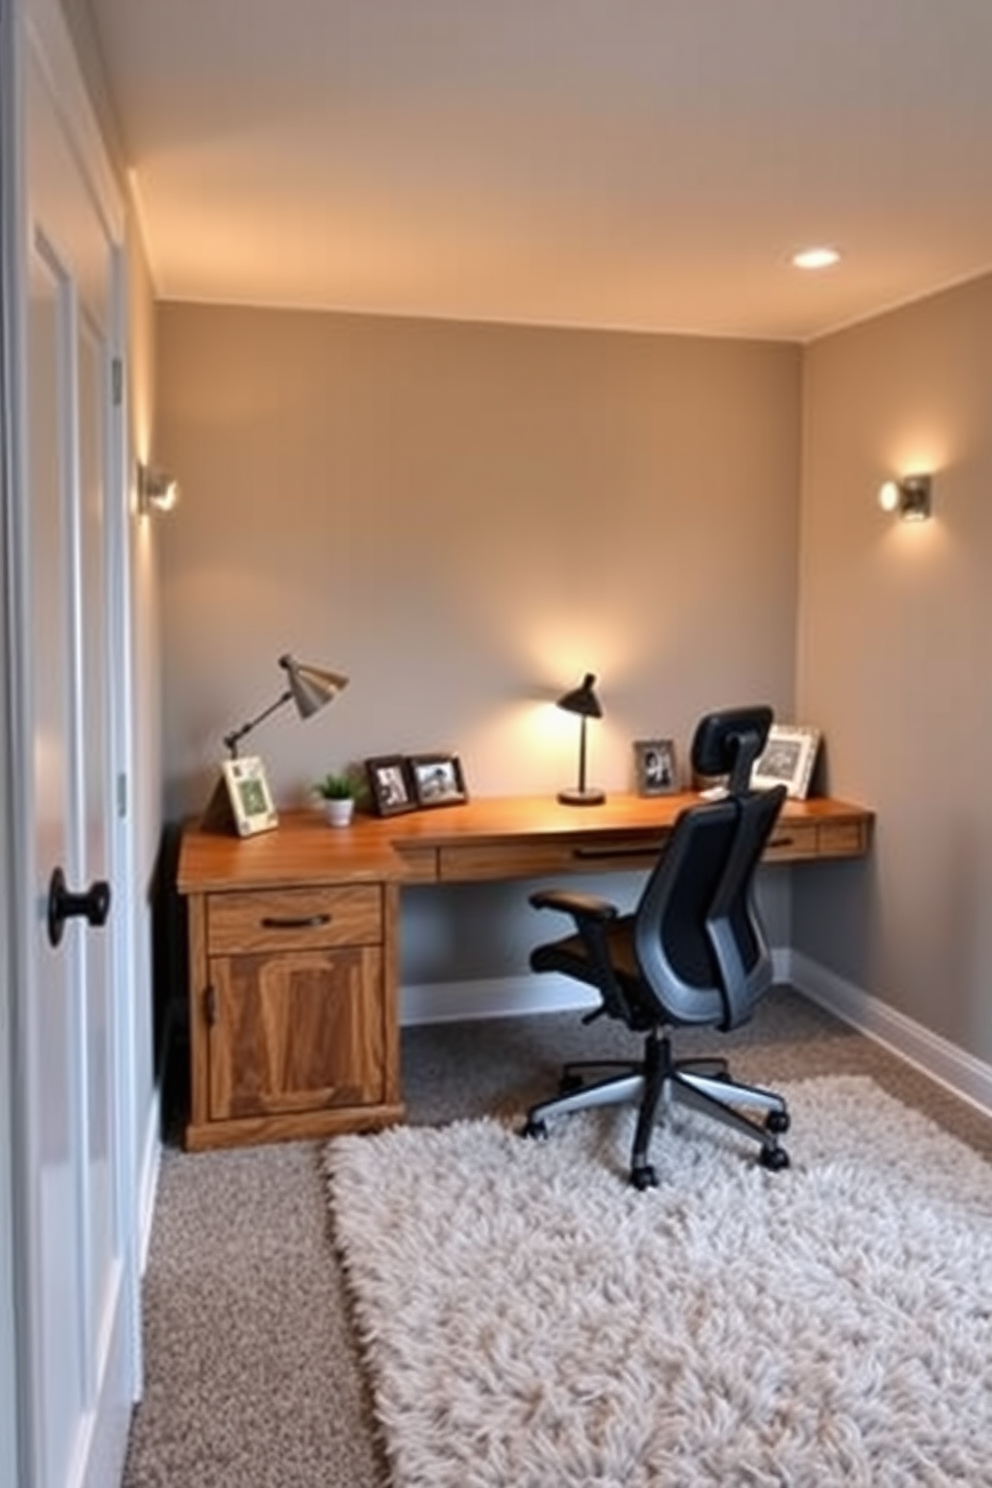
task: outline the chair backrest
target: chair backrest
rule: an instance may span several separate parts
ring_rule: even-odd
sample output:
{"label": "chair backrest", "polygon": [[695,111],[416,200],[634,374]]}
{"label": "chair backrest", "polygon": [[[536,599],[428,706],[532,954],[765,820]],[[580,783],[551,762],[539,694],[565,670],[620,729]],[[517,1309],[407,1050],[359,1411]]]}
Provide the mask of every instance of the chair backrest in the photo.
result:
{"label": "chair backrest", "polygon": [[634,939],[641,974],[666,1021],[731,1028],[746,1020],[772,980],[771,956],[754,899],[754,876],[786,794],[784,785],[765,791],[750,790],[750,768],[764,744],[771,721],[771,709],[736,709],[701,720],[693,744],[693,766],[703,774],[731,774],[731,788],[724,798],[693,805],[680,814],[670,839],[648,879],[635,912]]}

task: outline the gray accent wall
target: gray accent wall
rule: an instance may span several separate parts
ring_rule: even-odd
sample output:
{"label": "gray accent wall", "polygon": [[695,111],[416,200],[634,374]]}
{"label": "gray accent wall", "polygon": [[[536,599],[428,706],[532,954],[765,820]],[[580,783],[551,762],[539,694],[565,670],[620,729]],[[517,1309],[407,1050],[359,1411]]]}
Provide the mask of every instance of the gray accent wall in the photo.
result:
{"label": "gray accent wall", "polygon": [[787,715],[793,704],[799,459],[800,351],[791,345],[464,324],[165,303],[158,313],[158,458],[181,478],[184,499],[161,528],[165,680],[164,753],[170,812],[196,810],[209,794],[225,731],[262,708],[281,688],[278,654],[286,650],[349,673],[352,685],[330,708],[303,725],[286,709],[252,736],[281,803],[304,799],[310,781],[338,764],[376,754],[451,749],[460,754],[473,795],[541,793],[575,781],[576,723],[550,704],[588,668],[599,674],[605,719],[590,729],[589,780],[618,791],[633,785],[633,738],[672,736],[683,753],[696,718],[708,708],[761,697]]}
{"label": "gray accent wall", "polygon": [[[598,673],[606,718],[589,729],[589,781],[615,791],[633,788],[633,739],[673,737],[683,764],[696,718],[713,707],[767,699],[785,719],[793,714],[802,351],[787,344],[470,324],[167,303],[157,306],[157,458],[182,480],[182,503],[155,528],[162,561],[163,749],[168,813],[176,819],[202,808],[214,783],[225,731],[261,710],[282,688],[277,658],[284,651],[349,673],[352,683],[334,704],[304,724],[286,708],[258,729],[245,751],[261,753],[280,806],[306,803],[309,783],[326,771],[373,755],[451,749],[460,755],[472,795],[548,794],[575,781],[576,723],[552,704],[588,668]],[[404,983],[518,976],[534,939],[549,932],[526,906],[528,884],[406,891],[402,975]],[[788,941],[788,871],[775,869],[765,887],[776,945]],[[602,887],[629,894],[615,878]]]}
{"label": "gray accent wall", "polygon": [[[805,352],[797,694],[799,711],[825,729],[827,780],[832,792],[865,802],[879,812],[873,857],[852,871],[832,866],[794,877],[795,946],[884,1003],[987,1063],[992,1063],[992,696],[988,640],[992,630],[992,277],[987,276],[816,342]],[[923,525],[902,524],[879,510],[875,494],[883,479],[920,470],[933,472],[934,516]]]}

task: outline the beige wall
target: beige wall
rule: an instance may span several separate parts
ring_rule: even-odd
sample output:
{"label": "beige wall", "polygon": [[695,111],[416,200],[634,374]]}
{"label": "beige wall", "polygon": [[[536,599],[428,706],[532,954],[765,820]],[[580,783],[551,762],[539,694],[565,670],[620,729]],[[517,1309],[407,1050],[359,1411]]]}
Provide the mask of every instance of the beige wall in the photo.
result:
{"label": "beige wall", "polygon": [[550,791],[575,773],[575,726],[548,703],[588,667],[599,673],[606,718],[590,740],[590,774],[612,789],[631,785],[633,737],[661,733],[684,743],[698,714],[711,706],[760,697],[789,712],[793,686],[800,353],[783,345],[528,329],[166,304],[159,306],[159,448],[183,483],[183,503],[163,527],[167,777],[171,809],[196,809],[208,789],[225,732],[275,696],[282,680],[275,661],[282,650],[347,671],[353,683],[334,706],[304,726],[286,710],[254,736],[282,802],[298,799],[317,773],[375,753],[458,750],[474,794]]}
{"label": "beige wall", "polygon": [[[989,787],[992,703],[987,650],[992,620],[992,276],[825,339],[806,353],[798,675],[798,710],[827,731],[830,787],[878,809],[876,851],[862,874],[830,869],[814,882],[795,879],[795,936],[798,947],[894,1008],[981,1058],[992,1062],[992,807]],[[902,525],[879,511],[875,494],[882,478],[919,469],[934,471],[935,515],[929,524]]]}
{"label": "beige wall", "polygon": [[[275,660],[284,649],[350,673],[352,684],[330,708],[303,724],[286,708],[252,736],[283,805],[305,799],[309,782],[329,768],[376,754],[450,748],[460,753],[472,794],[545,793],[575,781],[577,729],[551,702],[588,667],[599,673],[606,718],[590,738],[590,778],[614,790],[632,786],[632,739],[671,735],[683,753],[697,716],[711,707],[760,698],[791,714],[794,667],[801,357],[794,346],[161,304],[158,315],[158,453],[182,479],[183,502],[162,526],[165,690],[164,751],[169,809],[177,814],[201,808],[215,778],[224,733],[276,697],[283,679]],[[406,983],[508,974],[523,969],[533,926],[511,923],[525,896],[518,885],[475,891],[406,895],[403,974]],[[788,880],[782,872],[765,891],[778,942],[786,940]]]}

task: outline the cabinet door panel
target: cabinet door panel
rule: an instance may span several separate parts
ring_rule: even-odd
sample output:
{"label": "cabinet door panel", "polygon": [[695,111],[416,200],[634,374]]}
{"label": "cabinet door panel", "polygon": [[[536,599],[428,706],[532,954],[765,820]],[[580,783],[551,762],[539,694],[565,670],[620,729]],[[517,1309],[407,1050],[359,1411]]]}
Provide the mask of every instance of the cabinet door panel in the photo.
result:
{"label": "cabinet door panel", "polygon": [[210,1119],[219,1120],[377,1103],[384,1098],[384,1035],[381,1002],[382,955],[379,947],[355,947],[346,949],[212,958],[210,965],[213,997],[213,1020],[209,1032]]}

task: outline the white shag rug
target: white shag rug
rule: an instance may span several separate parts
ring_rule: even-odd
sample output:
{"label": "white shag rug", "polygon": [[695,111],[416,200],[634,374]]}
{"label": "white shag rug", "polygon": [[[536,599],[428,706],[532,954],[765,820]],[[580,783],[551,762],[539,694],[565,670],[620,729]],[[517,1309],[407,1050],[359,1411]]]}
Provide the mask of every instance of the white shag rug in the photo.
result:
{"label": "white shag rug", "polygon": [[633,1116],[626,1108],[577,1115],[554,1122],[547,1142],[527,1141],[494,1120],[336,1138],[326,1150],[335,1236],[345,1263],[396,1488],[824,1488],[905,1488],[992,1485],[992,1168],[965,1146],[861,1077],[810,1080],[789,1087],[791,1170],[772,1175],[755,1164],[752,1148],[712,1123],[677,1109],[655,1135],[652,1153],[662,1186],[640,1194],[625,1184]]}

